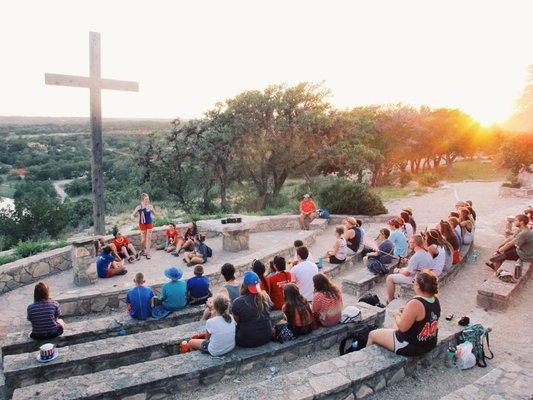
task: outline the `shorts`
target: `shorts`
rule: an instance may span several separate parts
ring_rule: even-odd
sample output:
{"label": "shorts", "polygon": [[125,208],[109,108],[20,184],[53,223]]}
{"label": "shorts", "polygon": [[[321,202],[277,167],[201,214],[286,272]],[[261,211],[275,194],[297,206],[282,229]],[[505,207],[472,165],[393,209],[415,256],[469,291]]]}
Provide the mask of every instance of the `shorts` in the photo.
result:
{"label": "shorts", "polygon": [[329,262],[332,264],[342,264],[345,260],[346,259],[342,260],[341,260],[337,258],[333,255],[329,257]]}
{"label": "shorts", "polygon": [[59,325],[58,326],[55,332],[44,334],[33,334],[35,333],[31,332],[30,336],[32,339],[39,340],[45,340],[55,338],[63,334],[63,327]]}
{"label": "shorts", "polygon": [[207,339],[203,341],[201,345],[201,351],[206,354],[210,354],[208,350],[209,343],[209,339],[208,341]]}
{"label": "shorts", "polygon": [[111,278],[113,275],[112,269],[110,268],[108,268],[106,272],[106,274],[105,278]]}
{"label": "shorts", "polygon": [[398,274],[392,274],[390,275],[392,280],[395,284],[407,284],[412,285],[414,281],[414,276],[406,276],[402,274],[396,273]]}
{"label": "shorts", "polygon": [[412,344],[408,342],[399,340],[397,335],[397,331],[393,332],[394,346],[394,352],[399,355],[411,357],[418,356],[422,355],[428,352],[429,350],[420,347]]}
{"label": "shorts", "polygon": [[141,232],[145,232],[145,231],[153,229],[153,223],[147,223],[143,224],[139,224],[139,229]]}

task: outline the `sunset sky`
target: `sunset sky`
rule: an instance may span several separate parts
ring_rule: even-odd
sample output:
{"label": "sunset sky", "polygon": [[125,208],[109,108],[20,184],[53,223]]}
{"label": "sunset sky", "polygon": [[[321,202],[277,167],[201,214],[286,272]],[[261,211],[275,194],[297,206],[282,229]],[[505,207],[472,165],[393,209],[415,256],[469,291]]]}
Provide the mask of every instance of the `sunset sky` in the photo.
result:
{"label": "sunset sky", "polygon": [[0,6],[2,47],[2,61],[0,69],[0,115],[88,116],[88,90],[44,85],[44,72],[81,75],[88,75],[88,31],[93,30],[102,33],[102,73],[104,77],[139,81],[140,93],[106,91],[103,95],[103,117],[198,117],[217,102],[247,89],[261,89],[272,83],[323,82],[332,90],[331,103],[340,108],[377,103],[400,102],[462,108],[484,124],[502,121],[510,114],[524,84],[528,65],[533,63],[533,1],[429,1],[251,1],[218,0],[214,1],[31,1],[4,1]]}

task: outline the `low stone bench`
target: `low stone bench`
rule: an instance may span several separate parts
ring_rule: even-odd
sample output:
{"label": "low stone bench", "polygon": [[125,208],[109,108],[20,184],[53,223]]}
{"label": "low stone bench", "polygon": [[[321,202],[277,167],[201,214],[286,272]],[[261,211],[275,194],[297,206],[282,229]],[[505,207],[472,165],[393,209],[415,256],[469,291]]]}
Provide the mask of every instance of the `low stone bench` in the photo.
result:
{"label": "low stone bench", "polygon": [[105,317],[69,323],[68,322],[64,334],[57,338],[45,340],[34,340],[29,337],[29,332],[20,332],[8,334],[0,346],[4,355],[9,355],[35,351],[44,343],[53,343],[58,347],[82,343],[117,336],[118,331],[121,327],[129,334],[145,331],[150,331],[180,325],[199,320],[203,314],[204,306],[188,306],[183,309],[172,313],[162,320],[148,319],[143,321],[131,318],[128,314],[124,312],[117,317]]}
{"label": "low stone bench", "polygon": [[486,400],[509,399],[531,399],[533,394],[533,376],[530,369],[527,368],[527,364],[519,364],[515,362],[509,361],[499,365],[487,374],[473,383],[465,386],[445,396],[440,398],[440,400],[462,400],[467,399]]}
{"label": "low stone bench", "polygon": [[375,393],[386,387],[396,384],[407,376],[412,375],[418,366],[431,364],[442,361],[442,356],[450,344],[456,342],[460,329],[457,325],[445,321],[439,328],[439,342],[436,348],[424,356],[409,358],[398,355],[376,345],[313,365],[297,371],[268,380],[238,388],[225,393],[209,397],[208,400],[218,400],[283,399],[341,399],[354,398],[359,399]]}
{"label": "low stone bench", "polygon": [[[522,270],[522,277],[515,283],[507,283],[502,281],[494,275],[490,276],[480,287],[478,290],[476,299],[477,305],[489,311],[489,309],[503,311],[507,309],[513,299],[531,276],[533,268],[533,263],[523,263]],[[502,268],[512,273],[514,272],[515,265],[515,261],[506,261],[502,266]]]}
{"label": "low stone bench", "polygon": [[240,223],[241,224],[230,225],[225,227],[221,230],[223,245],[223,250],[230,252],[237,252],[249,249],[249,239],[250,229],[247,225]]}
{"label": "low stone bench", "polygon": [[[295,340],[283,343],[271,342],[257,348],[237,348],[232,352],[222,357],[213,357],[197,352],[178,354],[150,360],[148,356],[140,351],[138,347],[151,346],[150,342],[145,343],[135,340],[124,349],[118,350],[131,355],[127,365],[111,370],[107,369],[92,373],[82,369],[88,364],[79,357],[73,368],[80,368],[78,373],[85,374],[20,388],[13,393],[13,399],[59,399],[63,400],[85,398],[122,398],[139,393],[146,393],[151,396],[163,396],[177,393],[181,390],[188,390],[197,385],[217,381],[226,376],[263,367],[270,360],[289,361],[312,352],[317,348],[326,349],[340,342],[357,324],[372,323],[382,326],[385,311],[359,302],[362,313],[362,321],[354,324],[337,325],[329,328],[321,328]],[[49,363],[40,376],[19,373],[19,378],[28,376],[27,380],[17,382],[22,385],[28,385],[35,381],[53,377],[67,372],[56,372],[63,356]],[[5,367],[7,388],[13,390],[15,369],[15,361],[25,362],[24,359],[7,359]],[[188,328],[190,333],[204,325],[193,324],[178,327],[183,336]],[[112,364],[118,353],[109,348],[108,363]],[[100,351],[100,346],[91,346],[87,343],[85,348],[93,354]],[[110,364],[99,362],[103,366],[92,366],[99,369],[110,368]],[[172,333],[172,340],[178,339],[179,333]],[[31,369],[39,368],[35,360],[31,365]],[[134,369],[129,363],[136,362]],[[71,375],[75,374],[77,370],[72,370]]]}
{"label": "low stone bench", "polygon": [[[371,290],[375,285],[381,282],[385,281],[385,275],[380,275],[374,274],[368,270],[365,266],[361,265],[361,267],[356,269],[356,270],[346,276],[345,277],[342,282],[342,288],[344,293],[348,293],[358,297],[367,291]],[[386,267],[390,269],[395,264],[386,264]]]}

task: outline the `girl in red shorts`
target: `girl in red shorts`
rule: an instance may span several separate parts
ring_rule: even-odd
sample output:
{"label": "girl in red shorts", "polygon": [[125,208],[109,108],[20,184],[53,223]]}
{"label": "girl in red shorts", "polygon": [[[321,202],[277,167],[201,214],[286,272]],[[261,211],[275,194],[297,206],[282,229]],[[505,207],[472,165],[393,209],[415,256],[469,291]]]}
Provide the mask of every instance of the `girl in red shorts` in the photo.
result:
{"label": "girl in red shorts", "polygon": [[137,206],[132,214],[132,218],[138,215],[139,221],[139,229],[141,233],[141,255],[143,255],[148,259],[150,259],[151,236],[153,227],[153,219],[156,215],[155,208],[150,202],[148,194],[144,193],[141,196],[141,204]]}

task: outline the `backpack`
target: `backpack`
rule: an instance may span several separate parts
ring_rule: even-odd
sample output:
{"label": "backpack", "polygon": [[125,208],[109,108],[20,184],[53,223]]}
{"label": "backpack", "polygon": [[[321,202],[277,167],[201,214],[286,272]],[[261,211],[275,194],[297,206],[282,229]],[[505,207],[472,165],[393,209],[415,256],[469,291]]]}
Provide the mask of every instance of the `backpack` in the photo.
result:
{"label": "backpack", "polygon": [[358,301],[366,303],[370,305],[375,306],[382,308],[386,308],[385,307],[381,302],[379,298],[375,293],[371,291],[367,291],[360,297]]}
{"label": "backpack", "polygon": [[330,218],[330,214],[329,210],[325,209],[319,209],[318,212],[319,217],[323,219],[328,219]]}
{"label": "backpack", "polygon": [[344,323],[343,324],[356,322],[361,320],[361,310],[358,308],[354,306],[348,306],[343,309],[341,316],[340,323]]}
{"label": "backpack", "polygon": [[207,257],[210,258],[212,257],[213,253],[212,249],[208,246],[206,244],[206,247]]}
{"label": "backpack", "polygon": [[366,347],[368,339],[369,333],[374,330],[378,328],[376,325],[367,325],[362,326],[358,328],[352,333],[347,337],[342,340],[339,347],[339,352],[341,356],[345,354],[350,353],[354,351],[358,351]]}
{"label": "backpack", "polygon": [[379,260],[373,258],[368,260],[368,265],[367,267],[369,271],[376,275],[385,275],[389,273],[389,272],[388,268],[383,265]]}
{"label": "backpack", "polygon": [[[475,324],[471,326],[466,328],[462,331],[460,335],[460,339],[461,343],[468,342],[472,343],[473,347],[472,351],[476,358],[476,362],[479,367],[487,367],[486,359],[490,360],[494,358],[494,355],[490,348],[489,337],[489,331],[480,324]],[[490,356],[485,353],[485,348],[483,342],[484,338],[487,345],[486,349],[487,349]]]}

